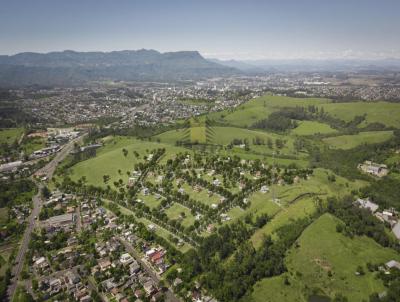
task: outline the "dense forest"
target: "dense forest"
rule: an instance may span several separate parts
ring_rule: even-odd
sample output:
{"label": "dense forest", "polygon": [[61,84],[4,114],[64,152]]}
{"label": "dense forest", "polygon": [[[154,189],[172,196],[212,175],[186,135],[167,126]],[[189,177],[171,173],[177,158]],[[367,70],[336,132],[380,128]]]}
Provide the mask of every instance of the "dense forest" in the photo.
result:
{"label": "dense forest", "polygon": [[9,206],[13,204],[19,204],[29,202],[31,202],[32,197],[33,193],[36,189],[36,185],[30,180],[26,179],[22,179],[17,181],[12,182],[0,181],[0,207],[4,207]]}

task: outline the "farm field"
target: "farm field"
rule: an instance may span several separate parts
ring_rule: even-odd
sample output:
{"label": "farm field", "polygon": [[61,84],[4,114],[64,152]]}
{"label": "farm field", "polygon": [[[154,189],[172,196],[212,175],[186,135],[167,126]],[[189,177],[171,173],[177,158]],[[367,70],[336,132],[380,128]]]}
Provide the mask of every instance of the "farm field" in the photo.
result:
{"label": "farm field", "polygon": [[337,130],[326,124],[314,121],[298,121],[298,127],[297,127],[291,131],[291,134],[302,136],[305,136],[317,134],[326,134],[337,133]]}
{"label": "farm field", "polygon": [[357,134],[353,135],[344,135],[326,138],[323,139],[323,141],[333,148],[344,149],[351,149],[356,147],[362,144],[369,144],[380,143],[390,139],[393,135],[393,131],[371,131],[367,132],[361,132]]}
{"label": "farm field", "polygon": [[[375,274],[368,271],[365,263],[384,263],[393,259],[399,260],[399,255],[393,250],[384,248],[368,237],[356,237],[352,239],[341,234],[336,231],[336,225],[343,222],[329,214],[324,214],[307,228],[298,239],[298,247],[291,247],[285,260],[289,272],[285,275],[289,278],[290,286],[284,285],[283,276],[263,279],[255,285],[252,297],[255,301],[282,301],[283,297],[297,298],[292,301],[306,301],[313,288],[320,294],[333,298],[336,293],[342,293],[351,301],[360,301],[367,300],[370,294],[374,292],[382,292],[384,288],[382,281],[375,278]],[[358,266],[362,266],[366,275],[359,276],[355,274]],[[330,278],[328,274],[329,270],[333,274]],[[308,291],[304,286],[309,284]],[[268,296],[264,295],[268,292]]]}
{"label": "farm field", "polygon": [[21,136],[23,134],[24,130],[23,128],[12,128],[8,129],[0,129],[0,144],[7,143],[7,144],[11,144],[16,140],[18,140]]}

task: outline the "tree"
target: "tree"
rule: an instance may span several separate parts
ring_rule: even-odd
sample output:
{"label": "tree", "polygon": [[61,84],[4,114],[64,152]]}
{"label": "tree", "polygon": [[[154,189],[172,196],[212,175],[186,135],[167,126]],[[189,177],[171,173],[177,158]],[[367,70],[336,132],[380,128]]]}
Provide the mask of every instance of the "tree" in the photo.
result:
{"label": "tree", "polygon": [[41,196],[46,199],[48,199],[51,195],[51,193],[47,186],[43,186],[41,190]]}
{"label": "tree", "polygon": [[103,181],[105,184],[110,180],[110,176],[108,175],[103,175]]}

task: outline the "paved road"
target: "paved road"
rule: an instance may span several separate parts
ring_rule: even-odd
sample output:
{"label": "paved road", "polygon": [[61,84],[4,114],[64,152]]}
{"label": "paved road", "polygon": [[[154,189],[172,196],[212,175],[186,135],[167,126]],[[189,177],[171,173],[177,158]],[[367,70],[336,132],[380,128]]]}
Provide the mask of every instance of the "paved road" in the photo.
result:
{"label": "paved road", "polygon": [[[142,268],[144,268],[147,273],[156,283],[157,284],[159,283],[160,279],[159,275],[156,274],[153,269],[149,267],[147,263],[142,260],[140,254],[135,250],[131,244],[120,237],[117,237],[124,246],[126,250],[132,254],[137,261],[141,264]],[[165,293],[165,297],[167,302],[181,302],[169,288]]]}
{"label": "paved road", "polygon": [[[23,235],[20,247],[15,260],[15,264],[12,270],[12,275],[13,277],[7,291],[9,301],[12,301],[16,290],[20,274],[22,270],[26,253],[31,237],[33,231],[35,226],[35,218],[39,215],[42,204],[42,201],[40,196],[40,192],[43,186],[41,183],[38,183],[38,193],[33,198],[33,209],[27,221],[28,224]],[[64,146],[60,152],[56,155],[54,159],[45,166],[38,171],[44,173],[49,180],[52,177],[56,167],[69,153],[74,148],[74,143],[80,141],[83,136],[80,136],[70,142]]]}

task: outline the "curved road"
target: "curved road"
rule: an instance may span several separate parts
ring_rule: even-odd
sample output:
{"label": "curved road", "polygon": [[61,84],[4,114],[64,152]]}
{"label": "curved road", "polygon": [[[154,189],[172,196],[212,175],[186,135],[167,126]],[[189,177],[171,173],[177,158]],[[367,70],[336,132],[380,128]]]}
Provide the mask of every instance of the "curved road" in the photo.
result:
{"label": "curved road", "polygon": [[[12,269],[12,276],[11,282],[7,290],[8,298],[9,301],[12,301],[18,284],[19,276],[22,270],[25,256],[31,237],[32,232],[35,226],[35,218],[39,215],[42,204],[42,201],[40,196],[40,192],[43,185],[40,183],[38,183],[38,192],[33,198],[33,209],[28,219],[28,224],[25,230],[18,253],[15,260],[15,264]],[[57,166],[73,149],[75,142],[79,142],[85,134],[66,144],[47,165],[38,170],[38,172],[42,172],[50,180],[55,170]]]}

